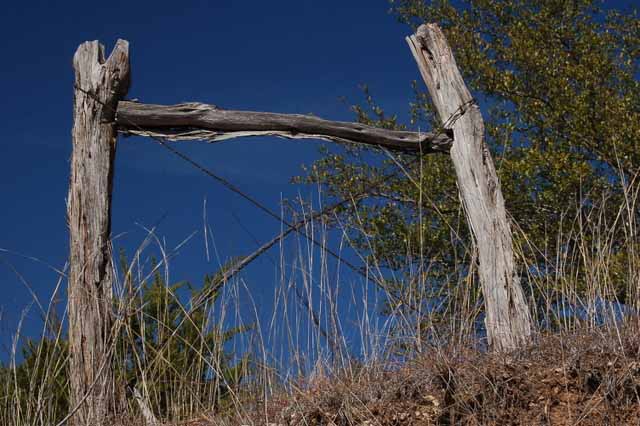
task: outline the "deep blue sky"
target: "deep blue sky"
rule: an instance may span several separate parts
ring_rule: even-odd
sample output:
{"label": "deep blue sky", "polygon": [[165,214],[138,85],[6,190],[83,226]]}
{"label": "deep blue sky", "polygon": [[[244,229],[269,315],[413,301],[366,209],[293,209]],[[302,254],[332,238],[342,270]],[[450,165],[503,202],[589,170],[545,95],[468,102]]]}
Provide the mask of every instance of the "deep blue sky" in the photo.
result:
{"label": "deep blue sky", "polygon": [[[361,100],[358,84],[367,83],[383,107],[405,118],[412,94],[410,81],[420,78],[404,39],[410,30],[389,14],[387,0],[176,1],[16,2],[4,3],[0,23],[0,78],[2,133],[0,148],[0,193],[2,197],[0,248],[32,256],[61,269],[68,251],[65,209],[69,168],[73,73],[70,63],[75,50],[82,41],[99,39],[110,51],[117,37],[130,40],[133,83],[128,96],[147,103],[208,102],[226,108],[314,114],[331,119],[353,120],[353,115],[339,98],[345,96],[351,104]],[[141,226],[153,227],[162,217],[157,234],[165,238],[167,247],[173,247],[194,231],[199,232],[171,263],[172,279],[198,282],[204,274],[218,268],[215,256],[207,263],[203,239],[203,199],[208,199],[207,216],[222,260],[254,250],[253,236],[262,242],[279,232],[280,224],[172,156],[150,140],[131,138],[119,140],[113,207],[113,235],[126,233],[116,244],[130,252],[145,238]],[[210,147],[192,143],[178,147],[277,211],[281,197],[294,197],[299,190],[307,197],[313,189],[289,185],[290,177],[300,172],[300,165],[318,157],[316,142],[265,138],[224,142]],[[6,345],[22,311],[33,300],[21,279],[29,283],[40,298],[47,301],[56,283],[56,275],[42,264],[0,251],[0,343]],[[246,271],[247,284],[255,287],[257,297],[269,298],[277,275],[273,265],[264,260]],[[30,334],[37,330],[37,316],[31,314],[26,329]],[[608,2],[627,6],[630,2]]]}
{"label": "deep blue sky", "polygon": [[[4,62],[0,70],[1,108],[3,141],[0,145],[0,191],[3,200],[0,227],[0,248],[36,257],[60,269],[65,262],[68,248],[65,209],[69,168],[73,73],[70,62],[77,46],[85,40],[101,40],[109,53],[117,37],[130,40],[133,82],[128,96],[148,103],[207,102],[227,108],[315,114],[332,119],[353,120],[353,115],[339,97],[346,96],[352,103],[361,101],[358,85],[366,82],[385,107],[405,114],[411,94],[410,81],[419,77],[403,37],[410,31],[389,14],[387,0],[300,0],[270,2],[256,1],[12,2],[4,5],[0,23],[0,51]],[[252,251],[256,243],[243,227],[263,242],[277,233],[281,225],[168,153],[150,140],[130,138],[119,141],[113,205],[113,234],[128,233],[116,243],[130,253],[145,237],[140,225],[151,227],[162,218],[157,234],[164,237],[168,248],[176,245],[195,230],[199,232],[171,263],[171,278],[199,282],[203,274],[217,269],[217,259],[206,260],[203,239],[203,200],[207,198],[207,215],[222,259]],[[318,157],[316,142],[266,138],[228,141],[214,146],[182,145],[178,147],[278,212],[281,196],[293,198],[300,189],[307,196],[313,189],[289,185],[290,177],[300,172],[300,165]],[[16,327],[20,312],[33,300],[14,267],[44,301],[48,300],[58,278],[47,267],[12,254],[0,253],[0,284],[2,288],[0,329],[3,345]],[[246,272],[247,283],[270,294],[276,274],[272,263],[262,261]],[[26,329],[30,334],[37,330],[37,316],[32,308]]]}

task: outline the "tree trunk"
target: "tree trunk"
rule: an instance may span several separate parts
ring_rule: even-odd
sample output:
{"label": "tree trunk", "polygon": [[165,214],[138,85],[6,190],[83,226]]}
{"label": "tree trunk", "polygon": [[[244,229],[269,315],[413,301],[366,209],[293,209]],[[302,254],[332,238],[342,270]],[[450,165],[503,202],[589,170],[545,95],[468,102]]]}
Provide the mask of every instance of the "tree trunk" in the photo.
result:
{"label": "tree trunk", "polygon": [[115,413],[116,405],[114,378],[111,360],[113,334],[112,325],[112,260],[109,241],[111,224],[111,196],[117,132],[115,121],[115,113],[118,100],[126,94],[129,84],[128,42],[119,40],[107,61],[104,57],[104,47],[96,41],[82,43],[76,51],[73,62],[75,73],[74,116],[72,135],[73,150],[67,211],[70,236],[70,263],[68,289],[70,372],[70,399],[72,408],[77,410],[72,418],[73,425],[90,426],[107,424]]}
{"label": "tree trunk", "polygon": [[420,26],[415,35],[407,39],[438,114],[445,127],[452,128],[454,135],[454,142],[450,152],[457,176],[457,181],[463,206],[478,250],[479,260],[479,274],[485,302],[485,321],[489,344],[496,350],[505,351],[514,349],[528,341],[531,334],[531,318],[519,279],[515,272],[512,236],[499,183],[491,155],[484,141],[484,125],[479,107],[468,90],[461,76],[450,48],[440,28],[435,23]]}

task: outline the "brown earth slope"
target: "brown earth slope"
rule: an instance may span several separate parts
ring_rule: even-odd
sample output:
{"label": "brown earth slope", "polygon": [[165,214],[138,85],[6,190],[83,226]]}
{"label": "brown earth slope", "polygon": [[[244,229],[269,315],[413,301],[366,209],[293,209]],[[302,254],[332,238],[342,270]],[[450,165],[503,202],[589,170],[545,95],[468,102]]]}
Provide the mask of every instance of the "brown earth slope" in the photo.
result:
{"label": "brown earth slope", "polygon": [[241,416],[216,416],[188,423],[200,425],[338,426],[357,425],[369,426],[440,425],[640,425],[640,336],[636,333],[625,336],[599,334],[543,337],[528,349],[508,357],[468,350],[467,352],[435,350],[399,368],[363,367],[338,377],[320,375],[298,386],[298,390],[270,399],[268,403],[255,404]]}

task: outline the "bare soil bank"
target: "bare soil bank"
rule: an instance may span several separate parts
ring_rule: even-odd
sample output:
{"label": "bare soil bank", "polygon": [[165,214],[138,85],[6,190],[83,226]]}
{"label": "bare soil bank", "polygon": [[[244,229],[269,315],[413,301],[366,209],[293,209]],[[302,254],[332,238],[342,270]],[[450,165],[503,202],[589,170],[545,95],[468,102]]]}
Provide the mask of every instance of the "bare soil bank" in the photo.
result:
{"label": "bare soil bank", "polygon": [[484,353],[472,350],[433,350],[416,360],[396,369],[377,366],[362,367],[337,377],[321,375],[300,384],[299,389],[271,399],[266,403],[255,404],[242,415],[212,416],[207,420],[193,420],[189,425],[246,425],[329,426],[364,425],[368,426],[439,425],[640,425],[640,334],[636,331],[544,336],[521,353],[508,356]]}

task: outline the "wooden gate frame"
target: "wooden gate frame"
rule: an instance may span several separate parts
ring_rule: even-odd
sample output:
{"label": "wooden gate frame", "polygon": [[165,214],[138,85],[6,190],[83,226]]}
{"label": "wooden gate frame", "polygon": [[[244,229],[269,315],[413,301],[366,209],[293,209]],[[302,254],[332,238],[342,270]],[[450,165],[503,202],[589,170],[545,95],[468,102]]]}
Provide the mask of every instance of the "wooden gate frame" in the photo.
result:
{"label": "wooden gate frame", "polygon": [[420,27],[407,41],[446,131],[437,134],[387,130],[356,123],[336,122],[303,115],[224,110],[211,105],[191,103],[168,106],[144,104],[125,100],[130,80],[129,43],[120,39],[106,61],[103,47],[97,40],[80,45],[74,56],[75,88],[70,185],[67,210],[70,236],[70,266],[68,283],[71,405],[76,412],[72,423],[79,425],[100,425],[109,423],[109,417],[119,411],[111,362],[113,336],[112,301],[111,200],[117,133],[157,137],[171,141],[196,139],[214,141],[247,136],[273,135],[293,139],[305,138],[372,145],[403,152],[450,152],[455,169],[461,200],[479,254],[479,275],[485,303],[486,325],[489,343],[494,350],[509,351],[526,344],[532,332],[531,318],[515,267],[511,232],[499,183],[491,155],[484,140],[484,123],[478,106],[465,85],[444,35],[436,24],[428,24]]}

